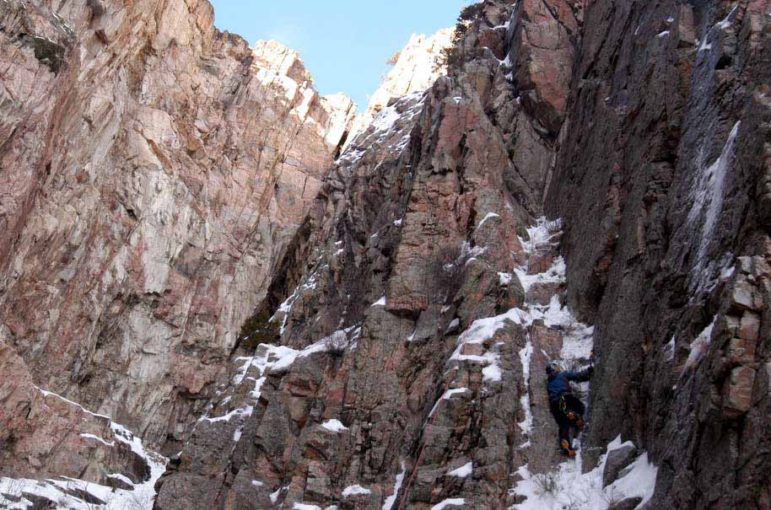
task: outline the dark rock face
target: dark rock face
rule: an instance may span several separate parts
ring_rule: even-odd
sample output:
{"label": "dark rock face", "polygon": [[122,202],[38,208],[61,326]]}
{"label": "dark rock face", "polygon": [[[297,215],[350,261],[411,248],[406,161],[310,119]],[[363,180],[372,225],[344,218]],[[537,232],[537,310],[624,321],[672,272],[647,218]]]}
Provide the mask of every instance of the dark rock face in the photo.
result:
{"label": "dark rock face", "polygon": [[597,2],[588,9],[556,166],[546,204],[548,213],[564,218],[569,303],[596,326],[595,349],[600,361],[593,385],[590,443],[605,444],[619,432],[652,451],[654,460],[661,466],[653,508],[767,508],[771,497],[768,484],[770,437],[762,432],[769,424],[769,390],[759,375],[769,361],[769,258],[771,246],[767,217],[769,78],[767,15],[763,2]]}
{"label": "dark rock face", "polygon": [[603,485],[606,486],[610,484],[618,478],[621,471],[632,463],[637,455],[637,448],[633,445],[629,444],[610,451],[607,456],[603,473]]}
{"label": "dark rock face", "polygon": [[636,497],[634,498],[627,498],[619,502],[615,503],[608,507],[608,510],[635,510],[639,505],[644,498]]}

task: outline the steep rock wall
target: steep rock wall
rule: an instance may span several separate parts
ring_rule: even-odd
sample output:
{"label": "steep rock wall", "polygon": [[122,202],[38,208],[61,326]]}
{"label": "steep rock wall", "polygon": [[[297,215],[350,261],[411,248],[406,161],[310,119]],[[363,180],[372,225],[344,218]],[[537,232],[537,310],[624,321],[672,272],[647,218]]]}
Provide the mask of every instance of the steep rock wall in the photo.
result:
{"label": "steep rock wall", "polygon": [[[555,260],[556,242],[547,236],[537,251],[526,250],[527,226],[542,212],[541,201],[553,158],[553,139],[537,109],[520,103],[507,56],[524,7],[508,1],[490,1],[469,8],[461,17],[455,45],[446,55],[449,72],[429,89],[391,101],[341,155],[268,290],[268,295],[244,329],[230,379],[160,483],[158,509],[267,507],[307,505],[353,508],[428,508],[453,498],[475,508],[500,508],[510,497],[511,475],[526,462],[545,469],[557,460],[550,438],[556,431],[543,403],[543,366],[549,356],[558,356],[563,337],[585,329],[569,320],[561,303],[562,281],[549,277],[525,290],[513,270],[547,275]],[[534,411],[521,400],[532,380],[519,355],[534,350],[532,384],[539,400]],[[484,342],[460,334],[468,328],[484,328],[482,321],[508,310]],[[541,83],[533,83],[533,98],[550,97]],[[544,318],[550,310],[564,319],[553,323]],[[559,21],[540,21],[548,30]],[[535,419],[537,427],[518,425]],[[529,433],[539,438],[528,445]]]}
{"label": "steep rock wall", "polygon": [[251,50],[244,40],[213,28],[213,11],[207,1],[53,2],[19,0],[0,3],[3,73],[0,119],[0,340],[23,356],[37,385],[59,392],[95,411],[115,417],[155,445],[181,440],[190,423],[199,415],[212,386],[235,345],[237,331],[253,309],[280,255],[303,219],[353,121],[353,104],[343,97],[321,98],[312,88],[311,79],[295,52],[267,42]]}
{"label": "steep rock wall", "polygon": [[[575,481],[617,435],[633,440],[655,467],[645,508],[767,508],[769,460],[769,208],[767,5],[754,1],[654,2],[487,0],[464,9],[451,46],[431,70],[447,70],[426,92],[403,75],[386,84],[363,132],[344,141],[346,148],[314,191],[307,216],[298,212],[265,271],[258,268],[237,305],[254,312],[236,337],[235,315],[221,347],[180,344],[184,412],[175,411],[170,423],[196,422],[175,432],[186,440],[157,485],[156,509],[267,508],[500,508],[528,502],[519,485],[571,470]],[[88,434],[112,440],[106,422],[33,387],[43,368],[23,342],[16,340],[34,374],[11,349],[0,349],[0,364],[19,375],[20,385],[0,383],[0,399],[16,407],[57,415],[39,422],[43,431],[65,427],[87,414],[86,437],[31,452],[50,466],[33,469],[18,455],[9,456],[15,475],[69,474],[61,458],[89,468],[81,478],[106,483],[96,468],[108,466],[140,481],[147,460],[128,470],[126,452],[96,444]],[[581,462],[558,462],[555,426],[545,401],[544,364],[558,357],[570,368],[596,361]],[[238,92],[243,77],[253,76],[263,94],[254,108],[274,99],[296,113],[316,103],[312,91],[293,86],[306,76],[290,51],[267,42],[259,46],[229,84]],[[59,50],[42,41],[20,37],[7,45],[21,45],[26,64],[17,72],[41,74],[36,87],[54,86]],[[155,35],[169,51],[153,57],[174,66],[187,53],[169,35],[186,33],[177,28]],[[49,16],[39,32],[65,49],[74,35]],[[322,146],[328,159],[345,136],[345,123],[333,123]],[[611,506],[612,490],[582,502],[569,493],[568,504],[588,509]],[[260,203],[283,219],[276,197],[293,181],[279,181]],[[208,265],[183,266],[187,278],[211,281],[205,271],[219,271],[221,258]],[[108,45],[110,35],[90,1],[94,41]],[[65,385],[82,398],[99,398],[89,378]],[[206,44],[248,56],[243,43],[219,36]],[[141,308],[164,298],[150,293],[126,302]],[[171,150],[145,137],[155,159]],[[31,437],[36,427],[0,413]],[[11,339],[29,323],[17,320],[4,333]],[[221,322],[220,308],[207,299],[208,317]],[[148,403],[169,390],[163,385],[141,399]],[[227,138],[230,151],[247,150],[237,138]],[[27,20],[36,10],[18,11],[7,19]],[[140,370],[136,386],[158,382]],[[230,112],[251,126],[253,114]],[[195,17],[206,35],[210,17]],[[406,65],[417,60],[406,51],[400,57]],[[159,15],[136,25],[155,27]],[[346,107],[329,114],[347,120]],[[164,109],[175,102],[159,92]],[[538,219],[545,212],[561,222]]]}
{"label": "steep rock wall", "polygon": [[769,165],[768,127],[769,113],[768,7],[766,2],[596,2],[587,8],[582,47],[576,68],[554,176],[546,204],[547,212],[564,219],[569,303],[596,326],[598,373],[593,384],[590,441],[594,446],[604,445],[619,433],[650,449],[660,467],[654,508],[768,508],[770,458],[768,376],[771,345],[768,200]]}

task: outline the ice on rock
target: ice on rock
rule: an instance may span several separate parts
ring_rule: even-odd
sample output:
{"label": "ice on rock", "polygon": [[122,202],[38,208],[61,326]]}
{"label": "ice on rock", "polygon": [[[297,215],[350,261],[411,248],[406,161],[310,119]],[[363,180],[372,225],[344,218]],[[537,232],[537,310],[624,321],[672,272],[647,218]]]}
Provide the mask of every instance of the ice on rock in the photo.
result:
{"label": "ice on rock", "polygon": [[695,367],[707,353],[712,340],[712,334],[717,318],[716,316],[711,323],[704,329],[690,345],[690,352],[685,364],[685,370]]}
{"label": "ice on rock", "polygon": [[708,168],[700,168],[690,192],[690,197],[693,204],[687,218],[687,228],[696,235],[696,259],[691,271],[691,290],[697,292],[704,290],[711,276],[714,262],[710,256],[709,248],[717,227],[723,207],[724,200],[726,179],[734,158],[735,148],[735,143],[740,127],[740,121],[733,126],[718,158]]}

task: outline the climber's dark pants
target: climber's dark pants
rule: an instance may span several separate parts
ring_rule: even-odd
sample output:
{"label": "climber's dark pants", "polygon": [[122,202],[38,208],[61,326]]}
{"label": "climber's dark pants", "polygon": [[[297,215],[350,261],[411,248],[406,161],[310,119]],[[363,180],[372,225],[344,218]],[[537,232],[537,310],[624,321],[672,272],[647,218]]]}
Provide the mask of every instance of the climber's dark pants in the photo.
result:
{"label": "climber's dark pants", "polygon": [[561,445],[562,440],[567,440],[570,445],[570,429],[571,425],[567,415],[571,411],[582,417],[585,411],[585,407],[581,401],[571,394],[564,394],[561,398],[554,401],[550,401],[550,409],[559,427],[559,441]]}

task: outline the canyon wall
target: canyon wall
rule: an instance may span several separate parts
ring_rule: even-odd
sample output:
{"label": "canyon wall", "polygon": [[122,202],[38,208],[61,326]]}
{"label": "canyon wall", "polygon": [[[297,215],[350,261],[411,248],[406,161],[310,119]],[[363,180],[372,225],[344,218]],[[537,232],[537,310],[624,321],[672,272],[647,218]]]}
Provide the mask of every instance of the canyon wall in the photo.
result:
{"label": "canyon wall", "polygon": [[[768,7],[764,1],[487,0],[465,7],[454,30],[411,40],[358,122],[344,97],[319,98],[295,52],[268,41],[250,50],[242,40],[213,30],[211,9],[204,1],[150,1],[108,6],[91,0],[83,3],[4,2],[2,40],[6,72],[2,118],[1,218],[0,367],[15,375],[0,380],[1,456],[0,501],[53,501],[39,488],[14,489],[14,479],[68,476],[117,488],[118,499],[87,487],[55,486],[73,507],[94,496],[109,509],[141,494],[139,508],[174,509],[250,508],[351,509],[537,508],[546,503],[577,508],[770,508],[771,322]],[[545,390],[545,364],[557,358],[566,369],[595,364],[593,380],[575,389],[589,406],[578,461],[560,459]],[[138,438],[169,455],[168,461],[145,451]]]}
{"label": "canyon wall", "polygon": [[767,2],[596,2],[587,10],[581,53],[573,80],[568,119],[564,126],[546,211],[564,219],[569,304],[596,327],[597,375],[593,384],[591,442],[604,445],[621,431],[625,437],[649,446],[660,467],[654,508],[768,508],[771,502],[769,491],[769,355],[771,347],[770,209],[769,82],[770,77]]}
{"label": "canyon wall", "polygon": [[121,421],[156,446],[176,443],[202,411],[212,386],[235,345],[238,329],[254,308],[279,256],[301,223],[353,121],[354,106],[346,97],[319,97],[297,53],[276,43],[261,43],[251,50],[243,39],[214,29],[212,7],[205,1],[94,2],[12,1],[1,4],[3,63],[0,194],[0,340],[22,356],[37,384]]}

